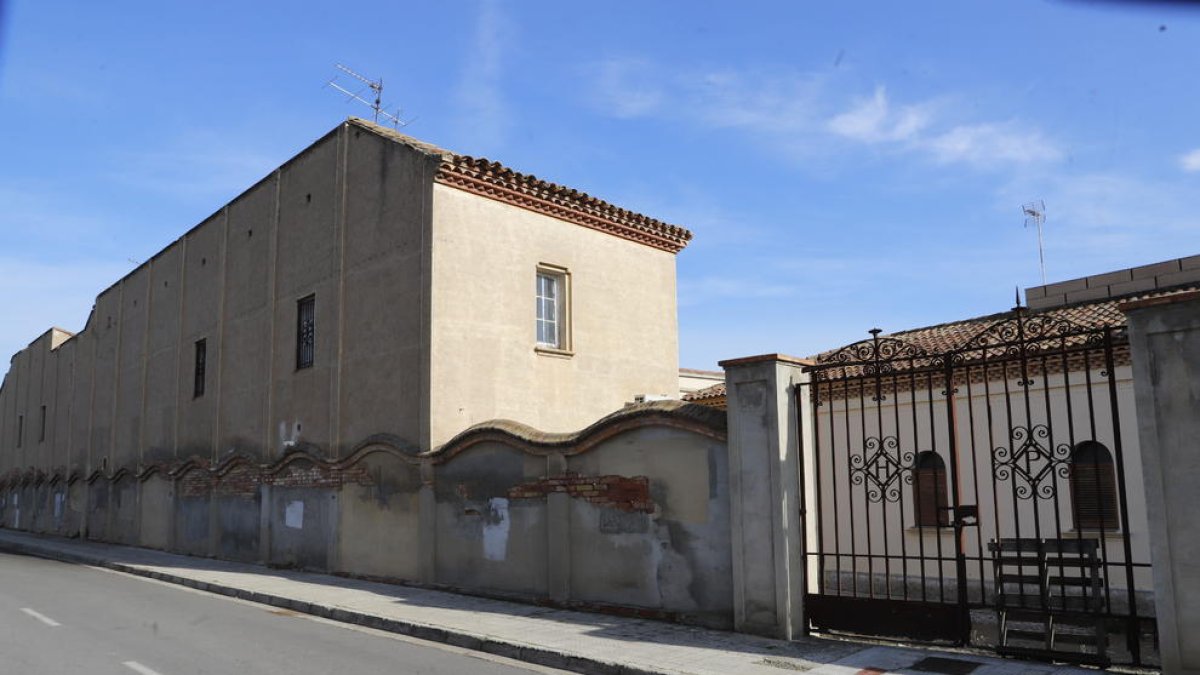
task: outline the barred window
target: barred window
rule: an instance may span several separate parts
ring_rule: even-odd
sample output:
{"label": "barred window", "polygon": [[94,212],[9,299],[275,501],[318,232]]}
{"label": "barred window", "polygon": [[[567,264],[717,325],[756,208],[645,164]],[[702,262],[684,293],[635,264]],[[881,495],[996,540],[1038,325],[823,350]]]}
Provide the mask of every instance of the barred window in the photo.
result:
{"label": "barred window", "polygon": [[1071,458],[1070,490],[1074,520],[1076,529],[1117,530],[1120,526],[1113,456],[1104,445],[1095,441],[1085,441],[1076,445]]}
{"label": "barred window", "polygon": [[950,515],[948,499],[945,463],[936,452],[926,451],[919,454],[916,461],[915,474],[914,506],[916,525],[920,527],[945,527],[950,525]]}
{"label": "barred window", "polygon": [[315,344],[315,296],[311,295],[299,300],[297,306],[296,370],[312,367],[314,362]]}
{"label": "barred window", "polygon": [[195,342],[194,371],[194,388],[193,393],[195,399],[203,396],[205,392],[206,364],[206,340],[202,339]]}

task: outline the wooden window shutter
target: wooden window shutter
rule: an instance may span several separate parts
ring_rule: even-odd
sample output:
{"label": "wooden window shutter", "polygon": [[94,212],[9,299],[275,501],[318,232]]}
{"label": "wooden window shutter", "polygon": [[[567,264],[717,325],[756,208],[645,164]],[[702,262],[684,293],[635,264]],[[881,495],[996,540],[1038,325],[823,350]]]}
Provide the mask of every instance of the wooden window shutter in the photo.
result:
{"label": "wooden window shutter", "polygon": [[948,501],[945,465],[940,456],[935,452],[925,451],[918,456],[915,472],[914,504],[916,525],[922,527],[943,527],[950,525],[950,514]]}
{"label": "wooden window shutter", "polygon": [[1112,456],[1106,447],[1094,441],[1086,441],[1077,445],[1072,455],[1070,483],[1074,521],[1077,529],[1117,530],[1120,526],[1117,507],[1117,495],[1115,474]]}

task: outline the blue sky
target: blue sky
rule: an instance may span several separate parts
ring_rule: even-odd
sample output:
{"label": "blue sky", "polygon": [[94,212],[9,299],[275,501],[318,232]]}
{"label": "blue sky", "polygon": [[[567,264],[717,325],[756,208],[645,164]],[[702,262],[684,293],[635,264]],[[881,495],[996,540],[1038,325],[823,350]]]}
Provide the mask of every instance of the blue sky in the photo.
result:
{"label": "blue sky", "polygon": [[323,87],[339,62],[385,81],[385,101],[402,108],[410,134],[462,153],[483,156],[694,230],[697,238],[678,258],[681,366],[711,368],[721,359],[773,351],[805,355],[862,338],[873,325],[888,332],[1008,309],[1015,289],[1040,284],[1035,232],[1022,227],[1021,203],[1046,200],[1046,273],[1051,282],[1200,252],[1200,12],[1175,3],[993,2],[504,2],[484,0],[363,4],[292,2],[0,2],[0,293],[7,309],[0,323],[0,355],[15,352],[51,325],[80,330],[96,294],[336,124],[361,110]]}

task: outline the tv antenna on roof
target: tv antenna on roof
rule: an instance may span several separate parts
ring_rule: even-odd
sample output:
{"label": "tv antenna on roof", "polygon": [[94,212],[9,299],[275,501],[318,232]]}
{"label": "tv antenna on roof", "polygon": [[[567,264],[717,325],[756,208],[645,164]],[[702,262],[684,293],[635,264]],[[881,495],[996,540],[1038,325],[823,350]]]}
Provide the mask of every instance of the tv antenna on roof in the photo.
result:
{"label": "tv antenna on roof", "polygon": [[[409,123],[402,121],[399,117],[400,110],[394,115],[384,110],[382,103],[383,79],[373,80],[361,75],[341,64],[335,64],[335,67],[351,77],[366,85],[366,89],[359,87],[357,91],[352,91],[337,83],[337,76],[329,80],[326,85],[349,97],[347,101],[356,100],[370,107],[374,114],[373,122],[378,123],[381,116],[392,123],[396,129]],[[371,93],[373,100],[368,100],[362,96],[368,89]]]}
{"label": "tv antenna on roof", "polygon": [[1022,205],[1022,211],[1025,217],[1024,225],[1027,229],[1031,222],[1036,225],[1038,237],[1038,247],[1040,268],[1043,286],[1047,283],[1046,278],[1044,256],[1042,226],[1045,220],[1045,205],[1043,200],[1036,200]]}

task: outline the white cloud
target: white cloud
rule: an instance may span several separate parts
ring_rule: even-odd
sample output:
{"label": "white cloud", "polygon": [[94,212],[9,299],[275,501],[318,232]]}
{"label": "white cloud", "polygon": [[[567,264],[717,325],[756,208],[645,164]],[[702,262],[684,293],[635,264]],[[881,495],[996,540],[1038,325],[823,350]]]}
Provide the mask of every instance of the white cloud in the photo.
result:
{"label": "white cloud", "polygon": [[1183,155],[1179,159],[1179,163],[1182,170],[1186,172],[1200,172],[1200,147]]}
{"label": "white cloud", "polygon": [[679,282],[679,305],[684,306],[695,305],[722,299],[730,299],[747,300],[781,298],[795,296],[801,289],[795,285],[739,276],[705,276],[698,278],[681,278]]}
{"label": "white cloud", "polygon": [[957,126],[922,143],[937,161],[944,163],[965,163],[981,167],[1002,164],[1024,164],[1056,162],[1063,158],[1063,153],[1055,143],[1036,130],[1023,129],[1014,123],[983,123]]}
{"label": "white cloud", "polygon": [[192,130],[165,141],[159,150],[122,153],[114,163],[121,168],[110,174],[124,184],[181,199],[209,202],[215,199],[230,199],[269,173],[280,162],[267,148],[255,149],[253,142],[246,142],[207,130]]}
{"label": "white cloud", "polygon": [[643,60],[627,58],[617,58],[604,61],[599,65],[597,74],[596,91],[600,105],[604,106],[609,114],[620,119],[627,119],[647,116],[657,111],[664,101],[664,93],[661,87],[643,74],[652,66]]}
{"label": "white cloud", "polygon": [[814,75],[795,72],[768,73],[735,71],[730,69],[668,73],[645,60],[634,58],[613,58],[600,62],[591,73],[594,84],[589,90],[595,106],[604,113],[620,119],[654,117],[690,121],[712,128],[734,128],[757,134],[790,134],[813,130],[817,125],[816,108],[823,79]]}
{"label": "white cloud", "polygon": [[832,118],[827,127],[836,134],[855,140],[869,143],[887,141],[909,141],[931,123],[931,116],[928,105],[922,106],[917,105],[903,106],[894,115],[890,108],[890,104],[884,87],[878,86],[873,97],[862,101],[851,109]]}
{"label": "white cloud", "polygon": [[1038,176],[1026,176],[1002,188],[998,195],[998,204],[1011,214],[1013,223],[1020,222],[1016,205],[1035,197],[1044,198],[1046,206],[1045,239],[1047,272],[1051,281],[1068,279],[1197,253],[1195,233],[1200,230],[1200,197],[1183,182],[1149,181],[1130,176],[1108,172],[1077,173],[1048,172]]}
{"label": "white cloud", "polygon": [[465,147],[475,148],[471,152],[489,151],[504,144],[510,125],[509,107],[504,97],[502,86],[504,64],[513,29],[508,19],[502,12],[499,0],[481,0],[475,27],[474,44],[465,61],[466,65],[456,89],[460,112],[459,135]]}
{"label": "white cloud", "polygon": [[25,347],[34,339],[54,325],[74,332],[82,329],[98,293],[112,284],[129,271],[131,264],[102,261],[90,261],[66,263],[43,263],[9,257],[0,257],[0,296],[6,299],[6,321],[0,323],[0,362],[7,364],[9,357]]}
{"label": "white cloud", "polygon": [[792,136],[815,131],[818,106],[823,83],[821,78],[799,73],[761,74],[724,70],[706,73],[687,83],[684,99],[691,113],[707,125],[722,128],[739,128],[756,134]]}
{"label": "white cloud", "polygon": [[896,103],[881,84],[867,97],[850,97],[851,103],[836,113],[837,102],[845,98],[832,74],[792,71],[753,71],[733,70],[668,72],[640,58],[613,58],[600,63],[593,74],[592,96],[603,113],[622,119],[649,117],[688,122],[702,127],[740,130],[777,153],[795,158],[832,157],[844,152],[846,142],[882,146],[929,159],[938,164],[964,164],[981,170],[1059,162],[1065,156],[1058,144],[1041,132],[1016,121],[977,121],[954,114],[953,95],[901,104]]}

